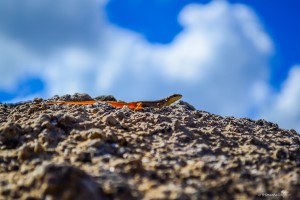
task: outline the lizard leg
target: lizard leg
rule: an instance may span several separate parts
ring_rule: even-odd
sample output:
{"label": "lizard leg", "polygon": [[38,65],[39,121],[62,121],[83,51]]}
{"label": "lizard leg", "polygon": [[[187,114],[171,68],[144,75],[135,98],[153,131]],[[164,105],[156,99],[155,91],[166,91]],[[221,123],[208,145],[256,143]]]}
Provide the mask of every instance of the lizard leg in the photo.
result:
{"label": "lizard leg", "polygon": [[143,109],[142,104],[143,103],[137,103],[137,105],[135,109],[133,110],[137,111],[135,110],[139,110]]}

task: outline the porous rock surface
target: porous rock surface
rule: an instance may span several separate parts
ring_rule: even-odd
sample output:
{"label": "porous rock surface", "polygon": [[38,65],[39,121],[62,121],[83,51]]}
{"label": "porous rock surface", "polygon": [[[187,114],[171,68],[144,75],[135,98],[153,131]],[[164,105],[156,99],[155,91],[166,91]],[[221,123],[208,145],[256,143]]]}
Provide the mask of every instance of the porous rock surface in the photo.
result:
{"label": "porous rock surface", "polygon": [[[262,120],[255,121],[245,118],[224,117],[197,110],[187,103],[181,101],[177,104],[161,108],[150,108],[140,111],[133,111],[125,107],[121,109],[102,103],[91,105],[46,105],[44,99],[36,99],[35,102],[29,102],[12,105],[0,104],[0,199],[25,199],[29,200],[40,199],[78,199],[202,199],[300,199],[300,137],[296,131],[280,129],[276,124]],[[83,94],[56,96],[47,100],[91,100],[90,96]],[[111,96],[101,96],[96,99],[109,100],[116,100]]]}

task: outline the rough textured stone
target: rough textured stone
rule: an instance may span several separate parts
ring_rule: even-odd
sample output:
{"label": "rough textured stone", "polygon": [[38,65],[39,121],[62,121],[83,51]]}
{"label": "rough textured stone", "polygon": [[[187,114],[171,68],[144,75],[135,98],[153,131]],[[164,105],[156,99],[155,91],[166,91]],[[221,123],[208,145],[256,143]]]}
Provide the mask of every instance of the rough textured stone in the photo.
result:
{"label": "rough textured stone", "polygon": [[[197,110],[189,104],[182,101],[177,104],[161,108],[149,108],[139,111],[133,111],[127,108],[118,109],[103,103],[97,103],[93,105],[45,105],[44,101],[63,100],[92,100],[86,93],[73,95],[55,96],[49,99],[36,99],[32,102],[6,105],[0,103],[0,199],[189,199],[266,199],[268,195],[277,195],[277,199],[300,199],[300,135],[294,130],[280,129],[277,124],[263,120],[253,120],[245,118],[224,117]],[[97,99],[108,100],[116,100],[111,96],[101,96]]]}

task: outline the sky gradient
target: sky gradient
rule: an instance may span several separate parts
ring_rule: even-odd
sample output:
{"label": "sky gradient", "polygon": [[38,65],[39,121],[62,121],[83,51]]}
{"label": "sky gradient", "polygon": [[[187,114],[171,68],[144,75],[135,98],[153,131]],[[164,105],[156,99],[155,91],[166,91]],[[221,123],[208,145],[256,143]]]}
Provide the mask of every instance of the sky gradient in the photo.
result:
{"label": "sky gradient", "polygon": [[263,118],[278,123],[281,127],[300,131],[300,55],[300,42],[298,38],[300,31],[297,20],[300,16],[298,11],[300,7],[297,1],[285,2],[281,0],[271,4],[264,1],[236,0],[193,1],[189,0],[109,0],[105,1],[97,0],[64,0],[27,0],[20,2],[16,0],[5,0],[0,2],[0,102],[14,102],[32,99],[37,96],[47,98],[55,95],[71,94],[77,92],[89,93],[92,97],[104,94],[113,94],[116,98],[128,101],[143,99],[159,99],[176,92],[184,95],[183,99],[199,109],[225,116]]}

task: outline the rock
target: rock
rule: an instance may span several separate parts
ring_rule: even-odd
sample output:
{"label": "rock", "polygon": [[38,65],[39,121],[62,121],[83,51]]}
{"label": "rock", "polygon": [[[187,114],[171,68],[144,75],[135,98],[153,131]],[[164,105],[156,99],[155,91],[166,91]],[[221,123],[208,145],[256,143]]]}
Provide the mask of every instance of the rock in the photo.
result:
{"label": "rock", "polygon": [[274,154],[274,158],[278,160],[282,160],[287,159],[289,154],[287,149],[285,148],[279,148],[275,150]]}
{"label": "rock", "polygon": [[[300,155],[300,135],[294,130],[280,129],[277,124],[262,119],[257,121],[245,118],[224,117],[198,110],[186,102],[181,102],[164,108],[148,108],[138,111],[131,110],[127,107],[121,109],[102,103],[91,105],[54,105],[38,106],[34,103],[42,103],[46,101],[69,100],[83,101],[92,99],[86,94],[76,94],[72,95],[56,96],[49,99],[37,99],[33,102],[5,105],[0,103],[0,199],[156,199],[259,199],[259,194],[287,194],[282,198],[299,199]],[[116,100],[111,96],[99,96],[100,100]]]}
{"label": "rock", "polygon": [[26,160],[33,156],[34,150],[33,148],[28,145],[24,145],[26,146],[21,147],[18,153],[18,159],[21,161]]}
{"label": "rock", "polygon": [[45,149],[40,143],[36,142],[34,148],[34,153],[38,154],[41,153],[45,152]]}
{"label": "rock", "polygon": [[22,131],[21,127],[17,124],[11,123],[6,123],[8,124],[1,125],[0,130],[0,145],[5,148],[15,148],[19,144],[21,135],[22,135]]}
{"label": "rock", "polygon": [[113,117],[112,115],[107,115],[109,116],[105,116],[103,119],[103,120],[107,125],[111,126],[115,126],[119,124],[118,120]]}
{"label": "rock", "polygon": [[56,165],[50,164],[43,167],[35,172],[32,182],[33,188],[30,190],[36,190],[36,198],[56,199],[77,200],[85,199],[94,200],[103,199],[107,199],[94,179],[87,174],[83,171],[77,168],[71,166],[65,165]]}
{"label": "rock", "polygon": [[73,95],[65,95],[60,97],[60,100],[63,101],[86,101],[93,100],[88,94],[82,93],[76,93]]}
{"label": "rock", "polygon": [[96,100],[109,101],[117,101],[114,96],[110,95],[104,96],[106,95],[101,95],[103,96],[99,96],[95,97]]}

